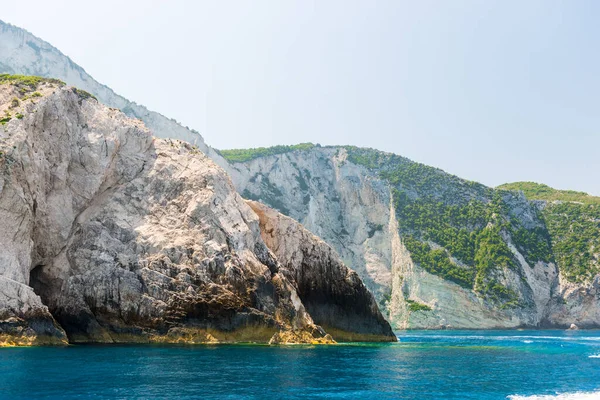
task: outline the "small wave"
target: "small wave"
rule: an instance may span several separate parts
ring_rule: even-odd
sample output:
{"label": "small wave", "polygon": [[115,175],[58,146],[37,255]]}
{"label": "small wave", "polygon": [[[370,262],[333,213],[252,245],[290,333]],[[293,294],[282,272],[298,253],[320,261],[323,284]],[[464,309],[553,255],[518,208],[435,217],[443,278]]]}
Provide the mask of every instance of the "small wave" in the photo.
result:
{"label": "small wave", "polygon": [[523,339],[530,339],[573,342],[592,341],[600,341],[600,336],[547,336],[525,335],[500,336],[486,335],[399,335],[398,338],[415,339],[434,339],[457,340],[479,340],[502,341],[513,341]]}
{"label": "small wave", "polygon": [[587,358],[600,358],[600,354],[595,354],[597,355],[591,355]]}
{"label": "small wave", "polygon": [[529,396],[515,395],[511,395],[506,398],[513,400],[596,400],[600,399],[600,391],[595,392],[580,392],[564,393],[553,395],[533,395]]}
{"label": "small wave", "polygon": [[524,340],[521,342],[528,344],[533,343],[533,341],[531,340]]}

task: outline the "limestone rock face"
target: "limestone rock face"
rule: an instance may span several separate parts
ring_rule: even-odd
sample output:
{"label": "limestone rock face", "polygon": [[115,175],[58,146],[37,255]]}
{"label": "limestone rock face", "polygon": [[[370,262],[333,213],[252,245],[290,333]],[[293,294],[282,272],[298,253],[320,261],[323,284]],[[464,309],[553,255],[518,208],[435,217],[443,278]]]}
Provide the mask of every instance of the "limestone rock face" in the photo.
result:
{"label": "limestone rock face", "polygon": [[336,250],[345,264],[357,272],[369,290],[373,292],[378,300],[389,294],[391,285],[392,239],[394,232],[390,230],[390,195],[389,188],[363,167],[345,161],[344,154],[332,148],[321,148],[307,152],[292,152],[270,157],[258,158],[247,163],[228,164],[216,159],[229,173],[236,187],[244,198],[258,200],[293,218]]}
{"label": "limestone rock face", "polygon": [[598,275],[589,283],[576,284],[569,282],[560,275],[558,282],[555,288],[555,297],[552,299],[547,318],[550,326],[558,326],[566,328],[575,325],[580,328],[596,328],[600,327],[600,275]]}
{"label": "limestone rock face", "polygon": [[290,272],[298,287],[298,293],[315,322],[321,326],[338,341],[395,341],[396,339],[389,324],[381,314],[373,297],[355,272],[346,267],[332,248],[307,230],[294,220],[279,213],[258,202],[248,201],[249,206],[259,215],[262,237],[265,243],[273,252],[283,267]]}
{"label": "limestone rock face", "polygon": [[[244,162],[227,163],[224,159],[214,159],[228,171],[237,189],[242,196],[268,205],[293,218],[334,248],[346,265],[354,269],[374,295],[385,316],[395,329],[430,329],[443,328],[483,329],[529,327],[569,327],[572,322],[582,327],[600,327],[599,277],[587,284],[573,284],[566,281],[555,263],[542,261],[528,262],[509,234],[501,237],[516,262],[512,268],[498,268],[494,279],[515,294],[519,307],[502,307],[468,288],[429,272],[413,260],[413,256],[407,249],[399,232],[405,222],[397,217],[391,185],[373,171],[351,162],[344,147],[324,147],[314,146],[308,150],[292,151],[254,158]],[[510,195],[504,199],[512,218],[529,230],[543,225],[536,213],[537,203],[528,201],[524,196]],[[408,196],[419,197],[408,188],[404,190]],[[442,247],[430,241],[429,245],[434,249]],[[462,184],[468,192],[468,185],[464,180]]]}
{"label": "limestone rock face", "polygon": [[[17,345],[44,341],[65,342],[65,331],[70,342],[223,342],[244,341],[275,342],[332,342],[331,336],[314,323],[298,290],[295,273],[279,262],[262,240],[258,217],[236,192],[225,172],[194,146],[184,142],[156,139],[144,125],[68,87],[46,82],[37,86],[38,97],[24,96],[17,86],[0,84],[0,113],[10,108],[14,97],[21,99],[12,119],[0,128],[0,248],[0,339]],[[367,292],[346,293],[349,302],[379,314]],[[322,263],[323,281],[332,281],[341,267],[333,258],[331,268]],[[371,333],[365,325],[366,333],[380,334],[381,327],[375,324]],[[320,286],[314,296],[328,296]],[[360,280],[355,276],[355,288],[361,288]]]}

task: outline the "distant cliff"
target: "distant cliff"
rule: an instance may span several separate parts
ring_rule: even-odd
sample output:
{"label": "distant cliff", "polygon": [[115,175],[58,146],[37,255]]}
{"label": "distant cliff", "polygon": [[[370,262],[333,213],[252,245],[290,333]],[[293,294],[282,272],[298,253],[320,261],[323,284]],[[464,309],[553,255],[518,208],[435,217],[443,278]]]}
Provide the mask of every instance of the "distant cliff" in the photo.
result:
{"label": "distant cliff", "polygon": [[[263,202],[296,219],[335,248],[347,264],[357,271],[385,309],[394,328],[472,328],[567,327],[572,323],[586,327],[600,327],[598,259],[598,217],[596,204],[556,203],[529,200],[520,192],[486,187],[389,153],[347,146],[320,147],[309,143],[296,146],[220,151],[230,164],[223,163],[243,197]],[[567,217],[564,209],[574,210]]]}
{"label": "distant cliff", "polygon": [[[236,192],[225,172],[189,142],[155,139],[144,124],[98,102],[92,95],[53,79],[0,75],[0,249],[0,345],[58,344],[69,342],[170,342],[200,343],[215,342],[329,343],[358,335],[364,340],[397,340],[355,272],[348,270],[326,244],[289,223],[286,240],[305,247],[286,246],[286,251],[270,250],[260,231],[268,214],[269,240],[276,240],[280,228],[278,213],[261,205],[261,219]],[[316,273],[325,284],[307,291],[302,277]],[[305,300],[321,322],[337,329],[330,334],[316,324],[304,304]],[[330,309],[347,312],[342,325],[330,320]],[[315,261],[308,264],[289,261],[298,251]]]}
{"label": "distant cliff", "polygon": [[53,46],[23,29],[14,26],[0,21],[0,73],[29,75],[60,79],[68,84],[91,93],[102,103],[121,110],[128,116],[142,120],[155,136],[163,138],[174,138],[186,141],[199,147],[201,151],[207,153],[208,149],[201,135],[197,132],[181,125],[175,121],[124,98],[105,85],[99,83],[82,68]]}

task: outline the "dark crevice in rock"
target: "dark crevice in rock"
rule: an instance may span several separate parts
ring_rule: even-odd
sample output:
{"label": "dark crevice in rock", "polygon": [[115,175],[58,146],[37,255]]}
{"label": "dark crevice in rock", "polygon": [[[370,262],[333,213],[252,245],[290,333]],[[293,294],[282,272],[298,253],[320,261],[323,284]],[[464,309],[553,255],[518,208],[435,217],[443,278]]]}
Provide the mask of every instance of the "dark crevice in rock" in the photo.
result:
{"label": "dark crevice in rock", "polygon": [[295,283],[298,296],[316,324],[321,326],[337,341],[393,341],[397,340],[389,324],[381,314],[373,296],[368,290],[355,272],[346,267],[336,253],[325,243],[306,230],[302,225],[288,217],[282,215],[257,202],[246,201],[259,217],[261,232],[264,241],[280,262],[282,272],[288,272],[291,282]]}

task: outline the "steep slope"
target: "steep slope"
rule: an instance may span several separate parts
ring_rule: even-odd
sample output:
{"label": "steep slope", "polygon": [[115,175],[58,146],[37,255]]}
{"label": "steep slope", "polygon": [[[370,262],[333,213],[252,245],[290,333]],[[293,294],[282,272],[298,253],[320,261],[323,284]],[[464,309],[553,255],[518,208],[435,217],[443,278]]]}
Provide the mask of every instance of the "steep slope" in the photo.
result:
{"label": "steep slope", "polygon": [[569,281],[575,283],[581,283],[592,280],[600,271],[600,197],[591,196],[586,193],[573,191],[557,190],[545,185],[528,182],[520,182],[510,184],[500,185],[500,189],[523,192],[527,198],[536,202],[546,223],[551,240],[554,254],[564,276]]}
{"label": "steep slope", "polygon": [[522,192],[529,200],[558,201],[600,205],[600,197],[592,196],[584,192],[569,190],[561,190],[555,189],[547,185],[533,182],[516,182],[512,183],[509,183],[498,186],[497,189]]}
{"label": "steep slope", "polygon": [[[64,343],[69,342],[226,342],[237,341],[280,342],[332,342],[332,337],[314,322],[305,308],[293,272],[282,265],[262,241],[258,217],[236,192],[225,172],[193,146],[184,142],[155,139],[140,121],[127,118],[119,111],[100,104],[86,92],[64,86],[60,81],[28,77],[4,77],[0,89],[0,111],[4,116],[0,133],[0,231],[0,341],[10,344]],[[369,298],[346,290],[348,301],[360,305]],[[368,333],[378,334],[390,328],[382,319]],[[325,280],[338,278],[324,260]],[[374,321],[381,316],[375,307],[365,321]],[[319,240],[313,237],[307,245],[320,246]],[[363,326],[350,332],[365,333]]]}
{"label": "steep slope", "polygon": [[[258,202],[247,201],[259,217],[262,238],[283,266],[292,273],[294,281],[298,283],[298,292],[309,312],[317,324],[323,327],[337,340],[353,342],[358,341],[393,341],[394,335],[390,327],[380,313],[374,298],[355,272],[346,267],[331,247],[312,234],[296,221],[277,212]],[[375,327],[379,327],[380,331],[375,331]]]}
{"label": "steep slope", "polygon": [[128,116],[141,119],[153,132],[155,136],[163,138],[173,138],[185,141],[197,146],[205,153],[210,152],[201,135],[197,132],[182,126],[175,121],[128,100],[117,94],[111,89],[97,82],[79,66],[50,44],[36,37],[25,30],[0,21],[0,73],[28,75],[60,79],[68,84],[89,92],[95,96],[104,104],[121,110]]}
{"label": "steep slope", "polygon": [[[420,164],[399,156],[374,150],[351,147],[326,147],[305,144],[297,146],[279,146],[269,149],[229,150],[220,152],[232,165],[225,166],[242,196],[263,202],[294,218],[334,247],[348,265],[355,269],[376,296],[396,328],[510,328],[526,326],[567,326],[572,323],[588,326],[600,326],[596,311],[600,305],[589,296],[568,306],[563,298],[568,282],[564,279],[570,267],[560,265],[560,254],[555,253],[548,226],[538,204],[527,200],[522,193],[494,189],[447,174],[440,170]],[[582,301],[591,303],[585,310],[578,308]],[[588,277],[589,282],[596,273],[592,271]]]}
{"label": "steep slope", "polygon": [[[390,269],[392,254],[389,225],[390,221],[390,189],[362,167],[349,163],[333,148],[316,148],[312,146],[299,150],[291,146],[288,151],[280,154],[252,159],[245,164],[233,163],[229,167],[225,165],[236,187],[243,197],[263,202],[298,221],[316,235],[322,238],[338,252],[345,263],[357,272],[371,291],[380,299],[389,291],[391,278]],[[228,153],[222,152],[228,158]]]}
{"label": "steep slope", "polygon": [[546,185],[529,182],[518,182],[499,186],[503,189],[523,192],[525,196],[537,205],[545,221],[549,234],[556,262],[560,267],[561,277],[560,294],[565,306],[551,317],[566,324],[571,314],[576,313],[586,317],[580,324],[596,326],[599,320],[600,276],[600,197],[591,196],[586,193],[567,190],[556,190]]}

